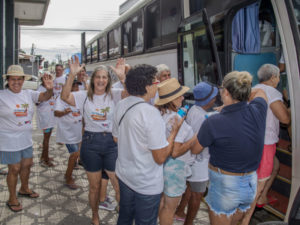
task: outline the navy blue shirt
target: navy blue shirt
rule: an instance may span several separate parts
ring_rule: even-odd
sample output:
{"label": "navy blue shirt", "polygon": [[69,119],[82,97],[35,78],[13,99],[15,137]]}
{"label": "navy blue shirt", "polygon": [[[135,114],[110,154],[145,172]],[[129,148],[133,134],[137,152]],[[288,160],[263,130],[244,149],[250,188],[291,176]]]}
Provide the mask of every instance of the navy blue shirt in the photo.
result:
{"label": "navy blue shirt", "polygon": [[249,172],[257,170],[261,159],[264,144],[265,128],[266,124],[267,104],[263,98],[256,98],[248,104],[244,101],[224,107],[220,113],[211,116],[204,121],[197,136],[200,144],[204,147],[209,147],[210,157],[210,164],[214,166],[230,172],[234,172],[238,173],[243,172]]}

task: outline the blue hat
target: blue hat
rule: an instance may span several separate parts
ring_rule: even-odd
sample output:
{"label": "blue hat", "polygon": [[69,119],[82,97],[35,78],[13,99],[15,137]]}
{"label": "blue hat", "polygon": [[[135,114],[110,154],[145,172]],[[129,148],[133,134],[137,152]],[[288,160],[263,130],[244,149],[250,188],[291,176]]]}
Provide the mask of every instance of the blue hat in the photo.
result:
{"label": "blue hat", "polygon": [[217,96],[218,92],[218,88],[206,82],[200,82],[194,87],[193,92],[196,106],[203,106],[208,104],[211,100]]}

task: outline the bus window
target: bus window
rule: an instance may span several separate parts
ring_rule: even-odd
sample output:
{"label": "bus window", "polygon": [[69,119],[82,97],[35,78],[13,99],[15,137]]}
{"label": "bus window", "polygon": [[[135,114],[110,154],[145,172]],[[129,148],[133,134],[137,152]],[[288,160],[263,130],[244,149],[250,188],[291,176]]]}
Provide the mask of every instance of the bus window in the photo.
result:
{"label": "bus window", "polygon": [[143,50],[143,42],[144,44],[143,35],[143,28],[142,15],[141,13],[134,17],[133,16],[132,23],[132,48],[133,52],[139,51]]}
{"label": "bus window", "polygon": [[190,15],[197,13],[195,12],[200,12],[203,8],[204,1],[194,0],[189,0],[190,11]]}
{"label": "bus window", "polygon": [[106,36],[102,36],[104,37],[100,37],[99,40],[99,60],[102,60],[107,59],[107,41]]}
{"label": "bus window", "polygon": [[294,9],[294,13],[296,18],[297,26],[298,24],[298,29],[300,32],[300,1],[298,0],[293,0],[292,3],[293,1]]}
{"label": "bus window", "polygon": [[98,40],[97,40],[93,42],[92,45],[92,61],[97,61],[98,59]]}
{"label": "bus window", "polygon": [[142,18],[142,14],[140,13],[129,20],[123,24],[123,52],[125,55],[129,53],[134,52],[141,51],[143,48],[143,33]]}
{"label": "bus window", "polygon": [[115,57],[119,55],[120,55],[120,28],[117,28],[109,32],[108,36],[109,40],[108,39],[109,45],[108,43],[109,49],[109,58]]}
{"label": "bus window", "polygon": [[215,21],[212,25],[213,33],[214,33],[215,41],[219,58],[220,60],[221,71],[222,71],[224,77],[225,67],[225,60],[224,43],[224,19],[221,20],[216,22]]}
{"label": "bus window", "polygon": [[146,41],[147,39],[146,45],[147,49],[155,47],[160,46],[161,36],[160,10],[160,6],[159,1],[155,1],[153,4],[149,5],[146,9],[146,24],[145,28],[147,29],[146,35],[147,33]]}
{"label": "bus window", "polygon": [[87,63],[90,62],[91,62],[91,45],[88,45],[86,51],[86,56],[87,54],[86,60],[87,58]]}
{"label": "bus window", "polygon": [[175,43],[177,39],[176,34],[179,25],[181,20],[181,10],[180,8],[181,4],[180,0],[163,0],[165,1],[161,1],[163,11],[161,12],[162,36],[162,44]]}

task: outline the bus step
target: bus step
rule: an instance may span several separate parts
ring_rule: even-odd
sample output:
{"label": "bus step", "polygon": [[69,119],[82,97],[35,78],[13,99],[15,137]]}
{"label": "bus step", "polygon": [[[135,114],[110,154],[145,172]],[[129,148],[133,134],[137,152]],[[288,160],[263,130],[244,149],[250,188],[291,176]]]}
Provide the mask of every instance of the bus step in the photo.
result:
{"label": "bus step", "polygon": [[274,199],[277,199],[277,201],[271,204],[264,206],[264,209],[283,219],[286,213],[288,205],[289,199],[289,198],[278,192],[272,189],[268,192],[268,196],[270,196]]}
{"label": "bus step", "polygon": [[291,184],[287,182],[280,179],[278,179],[276,178],[273,183],[271,187],[271,189],[279,193],[288,198],[289,198],[290,194]]}

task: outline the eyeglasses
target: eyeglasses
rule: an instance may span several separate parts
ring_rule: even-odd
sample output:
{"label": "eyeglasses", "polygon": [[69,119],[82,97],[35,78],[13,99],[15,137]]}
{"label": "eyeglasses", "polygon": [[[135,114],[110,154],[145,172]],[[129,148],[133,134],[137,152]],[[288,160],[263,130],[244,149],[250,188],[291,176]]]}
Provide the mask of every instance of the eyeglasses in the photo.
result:
{"label": "eyeglasses", "polygon": [[224,86],[218,86],[218,89],[221,90],[225,88]]}
{"label": "eyeglasses", "polygon": [[159,81],[155,81],[151,83],[153,84],[152,85],[156,84],[156,85],[160,83]]}

